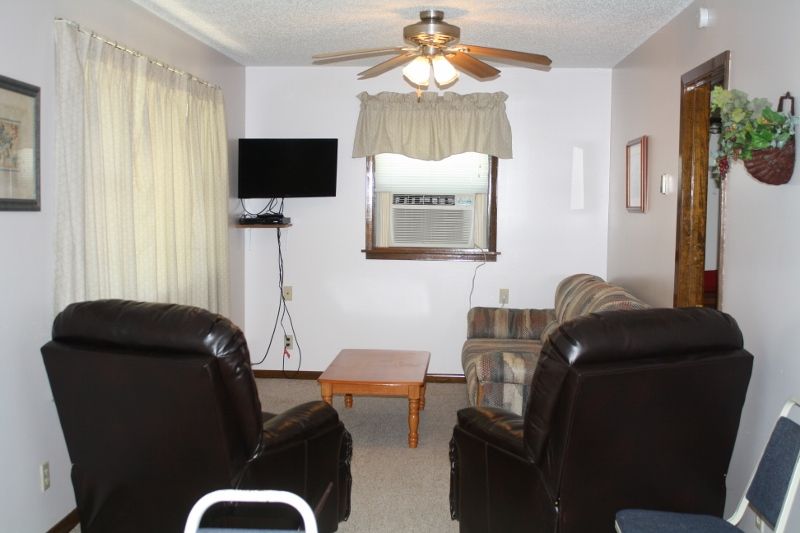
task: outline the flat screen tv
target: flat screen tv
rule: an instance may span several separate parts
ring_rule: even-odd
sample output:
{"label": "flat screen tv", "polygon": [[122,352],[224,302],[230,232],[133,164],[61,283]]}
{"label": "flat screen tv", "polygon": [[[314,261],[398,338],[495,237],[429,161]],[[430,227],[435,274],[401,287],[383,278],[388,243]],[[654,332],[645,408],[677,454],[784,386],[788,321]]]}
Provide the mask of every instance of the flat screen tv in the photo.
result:
{"label": "flat screen tv", "polygon": [[312,139],[244,138],[239,140],[238,179],[238,198],[332,197],[336,195],[337,155],[338,139]]}

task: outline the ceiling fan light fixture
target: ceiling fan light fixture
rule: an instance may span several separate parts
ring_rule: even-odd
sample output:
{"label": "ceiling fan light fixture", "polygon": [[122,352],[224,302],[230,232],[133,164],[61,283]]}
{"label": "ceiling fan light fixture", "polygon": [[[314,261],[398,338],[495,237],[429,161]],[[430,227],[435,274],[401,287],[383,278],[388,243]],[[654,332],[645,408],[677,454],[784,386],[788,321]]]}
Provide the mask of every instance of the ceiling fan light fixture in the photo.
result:
{"label": "ceiling fan light fixture", "polygon": [[433,57],[432,62],[432,66],[436,83],[440,86],[449,85],[458,79],[459,75],[458,71],[453,66],[443,55],[439,54]]}
{"label": "ceiling fan light fixture", "polygon": [[403,68],[402,72],[405,77],[417,86],[428,86],[431,66],[427,57],[421,56],[417,56],[416,58]]}
{"label": "ceiling fan light fixture", "polygon": [[404,27],[403,34],[406,46],[374,48],[319,54],[313,57],[315,63],[323,63],[376,55],[395,54],[391,58],[357,74],[359,80],[375,77],[392,69],[403,66],[403,74],[407,81],[417,86],[418,97],[422,89],[429,87],[432,70],[435,83],[441,88],[452,85],[459,77],[458,69],[481,81],[495,79],[501,72],[481,58],[516,61],[540,70],[550,70],[551,60],[545,55],[460,43],[460,27],[444,22],[444,11],[432,9],[420,11],[420,21]]}

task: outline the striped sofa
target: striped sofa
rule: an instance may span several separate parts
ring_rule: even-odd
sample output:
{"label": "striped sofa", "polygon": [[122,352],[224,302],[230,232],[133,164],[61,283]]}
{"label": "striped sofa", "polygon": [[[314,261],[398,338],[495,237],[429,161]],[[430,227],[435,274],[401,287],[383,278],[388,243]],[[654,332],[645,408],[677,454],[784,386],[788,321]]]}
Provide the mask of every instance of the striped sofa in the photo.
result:
{"label": "striped sofa", "polygon": [[588,274],[576,274],[563,279],[556,289],[553,309],[518,309],[474,307],[468,312],[468,334],[462,350],[462,363],[466,379],[469,404],[505,408],[521,415],[526,403],[532,377],[537,364],[541,347],[551,333],[561,324],[582,315],[601,311],[627,309],[644,309],[650,307],[619,286],[607,283],[602,278]]}

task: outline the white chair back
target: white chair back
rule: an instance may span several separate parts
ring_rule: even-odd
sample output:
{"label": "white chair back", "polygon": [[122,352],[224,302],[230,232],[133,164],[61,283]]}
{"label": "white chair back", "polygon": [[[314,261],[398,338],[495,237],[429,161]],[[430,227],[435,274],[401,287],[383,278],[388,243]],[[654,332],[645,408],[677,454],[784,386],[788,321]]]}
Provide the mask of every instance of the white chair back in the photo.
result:
{"label": "white chair back", "polygon": [[287,504],[297,509],[303,520],[305,533],[318,533],[317,523],[313,511],[306,501],[295,494],[287,491],[269,490],[247,490],[225,489],[214,491],[205,495],[196,502],[190,512],[185,525],[184,533],[197,533],[203,515],[208,508],[215,504],[225,502],[272,503],[282,503]]}

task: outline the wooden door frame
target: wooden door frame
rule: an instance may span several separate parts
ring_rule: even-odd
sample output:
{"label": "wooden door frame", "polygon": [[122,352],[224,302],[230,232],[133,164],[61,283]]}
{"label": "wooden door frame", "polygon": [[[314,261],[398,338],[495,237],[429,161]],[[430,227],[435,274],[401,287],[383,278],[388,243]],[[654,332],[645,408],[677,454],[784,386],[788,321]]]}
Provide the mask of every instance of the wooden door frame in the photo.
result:
{"label": "wooden door frame", "polygon": [[[674,293],[673,306],[702,306],[702,273],[705,256],[706,193],[708,176],[710,101],[706,98],[691,105],[687,105],[694,91],[701,87],[710,89],[714,86],[720,85],[727,89],[729,76],[730,52],[725,51],[681,76],[681,99],[679,156],[681,169],[677,213]],[[725,232],[725,215],[726,183],[723,179],[720,185],[720,221],[718,247],[718,288],[722,287]],[[718,293],[717,308],[721,307],[722,295],[721,289]]]}

